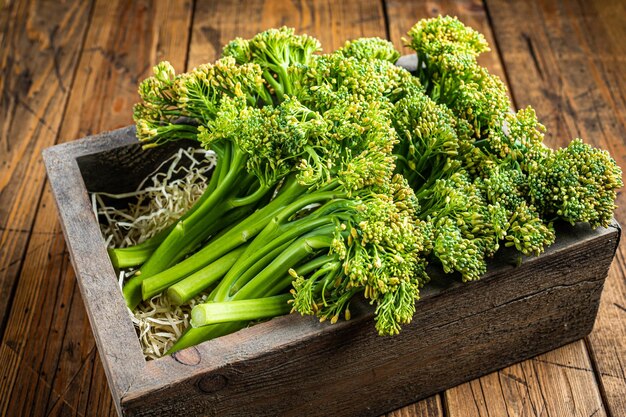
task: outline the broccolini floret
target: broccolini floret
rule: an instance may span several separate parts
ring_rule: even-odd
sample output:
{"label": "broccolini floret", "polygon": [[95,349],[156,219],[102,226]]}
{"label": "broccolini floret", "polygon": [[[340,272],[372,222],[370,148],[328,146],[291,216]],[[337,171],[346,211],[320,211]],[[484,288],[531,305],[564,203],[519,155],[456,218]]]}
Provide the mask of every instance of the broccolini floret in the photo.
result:
{"label": "broccolini floret", "polygon": [[509,109],[510,104],[505,86],[499,78],[491,74],[477,63],[476,59],[479,54],[489,49],[483,36],[476,31],[463,25],[458,19],[450,17],[441,17],[419,21],[409,32],[410,38],[404,42],[416,52],[418,59],[417,75],[429,96],[438,103],[444,104],[453,111],[456,116],[467,121],[472,130],[473,137],[479,139],[483,137],[488,129],[498,126]]}
{"label": "broccolini floret", "polygon": [[486,271],[486,257],[493,255],[497,249],[500,241],[504,236],[503,232],[506,228],[500,206],[495,204],[491,205],[486,201],[478,185],[473,183],[469,175],[461,168],[446,178],[437,179],[431,187],[423,188],[417,195],[421,205],[419,217],[432,223],[433,237],[433,247],[432,256],[440,262],[445,272],[459,271],[464,281],[479,279]]}
{"label": "broccolini floret", "polygon": [[417,54],[420,62],[427,62],[427,66],[433,64],[445,71],[461,72],[468,68],[473,67],[478,55],[490,50],[488,45],[483,35],[471,28],[466,26],[455,17],[446,16],[437,18],[423,19],[413,26],[408,33],[410,39],[404,40],[405,44],[413,49]]}
{"label": "broccolini floret", "polygon": [[279,29],[270,29],[260,33],[248,40],[238,38],[232,41],[224,48],[223,53],[224,57],[233,57],[240,64],[253,62],[261,67],[263,77],[273,93],[280,102],[285,96],[294,95],[300,97],[297,93],[301,86],[301,67],[308,67],[314,63],[314,53],[321,51],[321,46],[318,40],[307,35],[296,35],[293,28],[283,27]]}
{"label": "broccolini floret", "polygon": [[529,180],[529,193],[531,200],[538,208],[544,217],[549,218],[556,216],[573,224],[577,222],[589,222],[592,227],[607,226],[613,217],[613,212],[615,208],[616,190],[623,186],[621,170],[607,152],[583,143],[581,139],[575,139],[566,147],[548,153],[545,158],[535,162],[530,169]]}
{"label": "broccolini floret", "polygon": [[393,64],[397,61],[401,54],[395,49],[394,45],[390,42],[380,38],[375,37],[371,38],[360,38],[355,40],[347,41],[343,47],[334,52],[340,54],[346,57],[353,57],[360,60],[364,60],[377,59],[387,61]]}
{"label": "broccolini floret", "polygon": [[451,112],[444,106],[440,106],[419,90],[414,90],[395,103],[393,117],[394,126],[400,141],[393,151],[398,158],[397,169],[409,182],[414,189],[418,190],[432,186],[434,181],[440,178],[444,178],[459,168],[460,164],[454,159],[457,155],[460,142],[455,131],[455,119]]}
{"label": "broccolini floret", "polygon": [[415,302],[419,297],[419,289],[428,279],[425,270],[426,262],[421,255],[425,252],[427,243],[424,223],[416,219],[417,201],[411,189],[400,176],[395,176],[392,180],[374,193],[357,200],[351,210],[355,211],[351,217],[341,217],[335,228],[330,253],[334,258],[316,273],[308,277],[296,274],[293,291],[294,296],[293,309],[303,314],[316,314],[323,320],[329,319],[334,323],[342,313],[349,317],[349,302],[354,295],[361,293],[376,306],[375,317],[377,330],[381,334],[398,334],[401,325],[411,321],[415,308]]}

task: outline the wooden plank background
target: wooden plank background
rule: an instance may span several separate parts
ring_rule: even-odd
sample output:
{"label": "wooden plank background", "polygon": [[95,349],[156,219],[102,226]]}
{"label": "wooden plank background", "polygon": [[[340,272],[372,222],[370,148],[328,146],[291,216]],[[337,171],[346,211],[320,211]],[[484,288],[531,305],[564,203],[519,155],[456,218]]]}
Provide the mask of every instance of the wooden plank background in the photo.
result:
{"label": "wooden plank background", "polygon": [[[515,107],[533,106],[548,129],[547,142],[556,147],[577,136],[609,150],[621,166],[626,168],[626,4],[612,1],[554,1],[455,0],[443,1],[358,0],[289,1],[267,0],[239,1],[147,0],[128,3],[120,0],[54,1],[3,0],[0,17],[0,415],[7,416],[51,415],[114,416],[115,411],[64,243],[39,153],[47,146],[131,124],[131,105],[137,100],[136,86],[158,60],[168,59],[179,72],[217,58],[224,43],[236,36],[248,36],[270,27],[289,25],[320,39],[327,51],[341,46],[346,39],[362,36],[384,36],[401,48],[401,38],[418,19],[443,14],[455,15],[485,34],[493,49],[481,62],[507,82]],[[588,338],[449,390],[389,414],[394,417],[603,416],[626,416],[626,249],[621,245],[607,281],[594,331]],[[626,224],[626,198],[620,193],[617,220]]]}

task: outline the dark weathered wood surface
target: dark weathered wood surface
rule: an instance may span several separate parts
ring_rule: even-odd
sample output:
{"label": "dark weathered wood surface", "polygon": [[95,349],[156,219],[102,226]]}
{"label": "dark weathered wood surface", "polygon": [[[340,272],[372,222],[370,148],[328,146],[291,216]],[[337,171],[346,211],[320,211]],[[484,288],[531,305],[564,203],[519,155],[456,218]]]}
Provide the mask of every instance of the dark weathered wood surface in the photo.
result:
{"label": "dark weathered wood surface", "polygon": [[[16,272],[17,288],[11,300],[12,306],[0,348],[0,379],[2,386],[0,405],[3,414],[13,416],[53,414],[116,415],[101,365],[58,222],[54,201],[48,187],[41,187],[45,174],[41,168],[38,193],[43,193],[40,201],[24,202],[15,210],[19,213],[35,216],[25,256],[18,260],[24,264]],[[81,44],[69,51],[79,55],[73,81],[66,85],[70,100],[54,109],[40,112],[46,116],[64,114],[59,132],[55,132],[54,141],[68,141],[88,134],[127,125],[131,122],[131,108],[135,99],[138,80],[147,75],[155,62],[166,56],[178,70],[185,69],[189,28],[192,12],[191,3],[175,1],[135,2],[130,6],[128,2],[106,0],[94,2],[88,15],[87,34],[80,39]],[[58,5],[55,0],[25,7],[32,13],[45,10],[50,17]],[[35,85],[41,86],[54,80],[35,67],[31,72],[38,77]],[[36,47],[16,48],[9,43],[3,52],[17,54],[30,49],[36,57]],[[36,15],[37,19],[25,27],[40,30],[49,17]],[[44,40],[62,28],[51,26],[40,38]],[[23,146],[29,145],[29,137],[17,135],[10,139],[24,141]],[[21,187],[25,189],[37,188],[37,181],[30,181]],[[13,7],[23,7],[19,4],[7,4],[11,8],[3,9],[3,16]],[[41,155],[29,155],[40,164]],[[84,2],[73,2],[72,9]],[[14,68],[7,72],[13,78]],[[71,23],[72,18],[60,19]]]}
{"label": "dark weathered wood surface", "polygon": [[41,198],[44,179],[44,170],[40,157],[41,150],[55,143],[63,117],[90,16],[91,1],[57,4],[51,2],[39,5],[35,2],[7,2],[3,8],[0,17],[0,246],[0,311],[0,335],[3,331],[8,317],[8,311],[31,236],[36,210],[26,209],[36,206]]}
{"label": "dark weathered wood surface", "polygon": [[[626,87],[623,68],[626,57],[626,11],[623,2],[603,1],[583,2],[423,1],[362,1],[340,2],[270,1],[240,2],[138,2],[131,6],[113,1],[88,2],[24,1],[3,1],[0,16],[0,305],[0,411],[1,415],[115,415],[114,409],[58,223],[53,201],[45,182],[39,151],[48,145],[129,124],[136,83],[158,59],[169,59],[178,70],[215,58],[224,40],[282,24],[292,25],[321,39],[327,49],[338,46],[347,38],[362,35],[389,36],[400,47],[398,38],[419,18],[450,12],[486,32],[494,50],[484,62],[497,74],[500,59],[517,106],[533,105],[551,132],[551,145],[578,135],[610,150],[621,166],[626,166]],[[597,323],[590,337],[527,362],[513,366],[391,414],[397,416],[515,416],[626,415],[626,351],[624,249],[621,245],[605,288]],[[624,199],[621,195],[617,219],[625,224]]]}
{"label": "dark weathered wood surface", "polygon": [[[608,149],[621,167],[626,167],[626,79],[623,67],[626,57],[626,44],[616,39],[626,39],[626,5],[622,2],[605,1],[549,3],[489,1],[487,3],[513,94],[518,106],[533,105],[549,130],[546,141],[553,146],[562,145],[572,137],[581,137],[598,146]],[[586,341],[586,345],[580,344],[581,352],[575,355],[584,361],[575,365],[580,368],[594,369],[604,401],[606,414],[613,416],[626,415],[626,307],[626,286],[624,260],[626,249],[621,245],[607,282],[600,313],[594,331]],[[619,198],[617,219],[626,219],[626,201],[622,193]],[[579,372],[569,372],[568,381],[585,377]],[[589,414],[602,404],[586,404]],[[555,362],[568,365],[564,358]],[[520,15],[528,17],[520,22]]]}

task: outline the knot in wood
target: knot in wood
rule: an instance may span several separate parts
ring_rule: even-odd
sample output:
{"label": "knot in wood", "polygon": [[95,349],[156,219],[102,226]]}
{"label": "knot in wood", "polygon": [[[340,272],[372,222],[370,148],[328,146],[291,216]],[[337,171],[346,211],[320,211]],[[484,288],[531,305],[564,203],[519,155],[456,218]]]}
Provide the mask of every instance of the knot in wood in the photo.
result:
{"label": "knot in wood", "polygon": [[223,389],[228,385],[228,380],[225,376],[221,375],[206,375],[198,380],[196,385],[199,390],[203,393],[209,394],[214,393]]}
{"label": "knot in wood", "polygon": [[175,353],[171,355],[176,361],[184,365],[190,366],[194,366],[199,364],[201,360],[201,356],[199,351],[195,347],[191,347]]}

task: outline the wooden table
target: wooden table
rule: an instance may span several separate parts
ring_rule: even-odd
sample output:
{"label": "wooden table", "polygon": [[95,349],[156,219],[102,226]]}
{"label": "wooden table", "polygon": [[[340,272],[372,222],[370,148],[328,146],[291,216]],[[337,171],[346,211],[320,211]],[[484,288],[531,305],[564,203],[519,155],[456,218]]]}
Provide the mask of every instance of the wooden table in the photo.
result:
{"label": "wooden table", "polygon": [[[483,32],[494,49],[482,62],[507,82],[516,107],[533,106],[548,129],[547,144],[558,146],[577,136],[609,150],[622,167],[626,167],[626,10],[624,1],[521,2],[460,0],[440,2],[388,0],[262,1],[139,1],[130,5],[118,0],[72,1],[5,1],[0,12],[0,354],[0,409],[2,416],[53,415],[113,416],[115,411],[67,253],[41,159],[40,150],[53,144],[131,124],[131,106],[137,99],[137,84],[157,61],[167,58],[179,72],[217,58],[224,43],[236,36],[248,37],[265,28],[289,25],[318,38],[328,50],[341,46],[346,39],[362,36],[384,36],[400,47],[401,38],[418,19],[448,13]],[[626,281],[624,277],[626,249],[621,245],[607,281],[593,334],[580,341],[449,390],[389,414],[393,416],[512,416],[626,416]],[[626,225],[626,198],[621,194],[616,218]]]}

